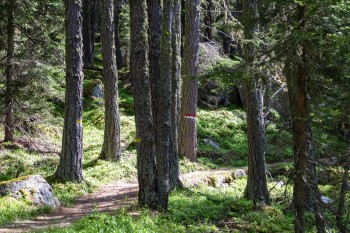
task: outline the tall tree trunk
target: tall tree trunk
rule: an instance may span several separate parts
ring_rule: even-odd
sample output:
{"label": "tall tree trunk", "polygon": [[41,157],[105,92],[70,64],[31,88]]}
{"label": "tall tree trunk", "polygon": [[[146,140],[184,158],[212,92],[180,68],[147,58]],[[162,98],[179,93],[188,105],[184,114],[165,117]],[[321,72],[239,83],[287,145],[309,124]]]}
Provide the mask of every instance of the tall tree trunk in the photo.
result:
{"label": "tall tree trunk", "polygon": [[57,178],[64,181],[82,182],[82,138],[83,134],[82,119],[83,108],[82,97],[82,91],[83,75],[82,68],[83,64],[82,53],[82,27],[81,4],[81,0],[66,0],[66,7],[65,11],[66,17],[66,82],[65,105],[65,115],[62,145],[62,150],[59,165],[56,174]]}
{"label": "tall tree trunk", "polygon": [[171,89],[171,139],[170,162],[170,188],[173,189],[181,184],[179,176],[179,159],[178,136],[179,126],[180,108],[181,78],[181,0],[173,0],[173,12],[172,35],[172,56]]}
{"label": "tall tree trunk", "polygon": [[114,38],[114,13],[113,0],[102,0],[102,23],[101,25],[102,41],[103,69],[103,76],[105,95],[105,126],[103,147],[100,155],[100,159],[112,161],[120,160],[121,153],[120,140],[120,123],[118,103],[118,83],[117,85],[118,77],[115,55]]}
{"label": "tall tree trunk", "polygon": [[93,60],[95,55],[95,40],[97,29],[97,18],[98,14],[97,10],[98,2],[100,0],[91,0],[90,13],[90,22],[91,38],[90,36],[91,44],[92,62],[93,64]]}
{"label": "tall tree trunk", "polygon": [[[266,173],[265,150],[264,151],[265,138],[263,110],[263,92],[262,81],[258,74],[252,74],[252,77],[244,84],[246,95],[247,122],[248,150],[248,175],[247,184],[245,192],[245,196],[255,202],[261,202],[266,204],[270,204],[270,199],[267,186]],[[254,32],[257,28],[256,21],[257,2],[254,0],[243,0],[244,36],[245,40],[252,40],[254,37]],[[245,61],[249,66],[254,62],[254,48],[251,42],[248,44],[244,44],[243,53]]]}
{"label": "tall tree trunk", "polygon": [[116,58],[117,68],[120,69],[124,67],[124,65],[121,48],[120,35],[120,16],[122,9],[123,6],[125,2],[125,0],[114,0],[115,12],[114,17],[115,25],[114,23],[115,29],[115,51]]}
{"label": "tall tree trunk", "polygon": [[[306,70],[305,65],[306,59],[304,46],[300,45],[296,52],[295,57],[290,58],[300,60],[296,65],[294,60],[287,60],[285,66],[285,73],[287,82],[289,97],[292,113],[293,128],[294,136],[294,151],[295,163],[294,165],[295,173],[293,195],[293,199],[295,210],[295,220],[294,224],[296,233],[300,233],[305,231],[305,222],[304,218],[305,212],[306,190],[306,172],[308,153],[307,123],[308,111],[307,91],[306,82]],[[305,6],[298,5],[298,17],[297,21],[301,23],[300,28],[303,29],[305,25],[304,19],[305,13]]]}
{"label": "tall tree trunk", "polygon": [[161,2],[160,0],[147,0],[148,13],[149,29],[149,72],[151,81],[152,101],[152,109],[154,129],[155,134],[157,126],[156,124],[159,112],[158,110],[159,106],[159,96],[160,74],[160,53],[161,31],[161,20],[162,16]]}
{"label": "tall tree trunk", "polygon": [[345,199],[348,188],[349,183],[348,182],[349,173],[350,165],[350,148],[349,148],[346,156],[347,156],[346,164],[345,164],[344,168],[344,172],[342,180],[342,184],[341,188],[339,202],[336,217],[336,221],[338,229],[341,233],[346,233],[348,232],[347,225],[348,227],[348,222],[343,220],[345,204],[346,204],[346,199]]}
{"label": "tall tree trunk", "polygon": [[131,74],[134,91],[135,107],[136,132],[137,154],[137,163],[139,190],[138,199],[140,205],[152,208],[157,208],[156,184],[155,157],[155,152],[153,132],[151,85],[148,67],[149,64],[148,59],[148,34],[147,11],[147,7],[146,0],[130,0],[131,38],[131,53],[130,60]]}
{"label": "tall tree trunk", "polygon": [[8,18],[7,27],[7,51],[6,76],[6,86],[5,107],[6,111],[5,122],[5,134],[4,141],[6,142],[10,141],[11,143],[14,139],[14,110],[13,83],[14,63],[13,65],[14,60],[15,30],[15,22],[14,20],[15,10],[17,6],[17,0],[9,0],[7,8],[7,20]]}
{"label": "tall tree trunk", "polygon": [[197,128],[196,123],[197,119],[196,115],[197,109],[198,87],[198,80],[197,76],[198,72],[198,57],[200,25],[200,0],[195,0],[191,1],[186,1],[186,18],[185,31],[183,73],[183,80],[181,104],[180,144],[179,143],[180,154],[185,155],[191,161],[196,161],[197,157],[196,153],[197,147]]}
{"label": "tall tree trunk", "polygon": [[92,0],[83,0],[83,12],[82,10],[83,16],[83,29],[82,27],[83,33],[83,55],[84,67],[88,67],[92,65],[93,61],[92,47],[91,34],[91,15],[90,17],[91,9],[92,5],[91,7]]}
{"label": "tall tree trunk", "polygon": [[169,192],[169,162],[171,150],[171,130],[170,126],[171,116],[171,102],[170,95],[171,75],[172,53],[171,41],[172,37],[172,0],[164,0],[163,4],[162,29],[161,45],[160,66],[159,98],[159,104],[158,109],[159,113],[157,121],[156,136],[156,152],[157,170],[158,192],[158,208],[167,209]]}
{"label": "tall tree trunk", "polygon": [[202,3],[204,11],[204,23],[205,27],[204,32],[204,42],[211,42],[212,40],[212,35],[213,19],[212,10],[213,12],[213,0],[207,0],[203,3]]}

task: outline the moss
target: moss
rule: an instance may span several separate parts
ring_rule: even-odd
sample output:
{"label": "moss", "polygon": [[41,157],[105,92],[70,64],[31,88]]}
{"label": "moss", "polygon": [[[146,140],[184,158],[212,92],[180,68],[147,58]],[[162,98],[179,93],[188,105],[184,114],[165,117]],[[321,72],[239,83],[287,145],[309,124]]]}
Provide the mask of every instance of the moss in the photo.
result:
{"label": "moss", "polygon": [[0,187],[9,185],[9,184],[18,182],[27,180],[29,179],[31,175],[27,175],[29,176],[24,176],[13,179],[6,181],[4,181],[0,182]]}

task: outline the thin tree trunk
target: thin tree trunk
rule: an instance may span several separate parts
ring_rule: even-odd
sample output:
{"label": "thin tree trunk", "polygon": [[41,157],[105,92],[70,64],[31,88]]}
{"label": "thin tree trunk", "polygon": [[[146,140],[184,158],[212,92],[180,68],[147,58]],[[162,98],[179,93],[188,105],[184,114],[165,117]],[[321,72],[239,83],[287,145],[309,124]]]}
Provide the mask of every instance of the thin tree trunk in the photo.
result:
{"label": "thin tree trunk", "polygon": [[169,162],[171,150],[171,130],[170,125],[171,117],[171,102],[170,95],[171,75],[172,53],[171,41],[172,35],[171,31],[172,27],[172,0],[164,0],[163,4],[162,31],[161,44],[160,67],[159,100],[159,113],[157,121],[156,137],[156,152],[157,170],[158,192],[158,208],[166,210],[168,205],[169,189]]}
{"label": "thin tree trunk", "polygon": [[196,161],[197,157],[196,153],[197,147],[197,128],[196,124],[197,118],[196,114],[197,112],[198,84],[198,58],[200,23],[200,0],[194,0],[192,1],[186,1],[186,17],[185,32],[184,51],[183,74],[183,82],[182,91],[180,125],[180,142],[179,146],[180,154],[184,155],[191,161]]}
{"label": "thin tree trunk", "polygon": [[97,17],[98,15],[97,10],[98,0],[91,0],[90,13],[90,21],[91,39],[91,48],[92,60],[92,64],[93,66],[93,61],[95,54],[95,40],[97,29]]}
{"label": "thin tree trunk", "polygon": [[156,137],[157,120],[159,112],[158,110],[159,106],[159,96],[160,74],[160,53],[161,31],[161,21],[162,17],[161,2],[160,0],[147,0],[148,13],[149,29],[149,72],[151,81],[152,101],[152,109],[154,129],[155,137]]}
{"label": "thin tree trunk", "polygon": [[173,0],[173,12],[172,35],[172,58],[171,97],[171,138],[170,171],[170,188],[172,189],[178,186],[181,186],[181,182],[179,176],[179,157],[178,138],[180,110],[181,84],[181,20],[181,0]]}
{"label": "thin tree trunk", "polygon": [[148,34],[147,11],[147,7],[146,0],[130,0],[131,38],[131,53],[130,60],[131,74],[134,91],[135,107],[136,133],[137,137],[135,141],[137,144],[137,163],[139,190],[138,199],[139,205],[149,207],[155,209],[157,208],[155,158],[155,152],[153,132],[151,85],[148,67]]}
{"label": "thin tree trunk", "polygon": [[350,165],[350,148],[347,155],[347,161],[345,166],[344,167],[344,172],[342,182],[341,190],[340,195],[338,208],[336,216],[336,220],[337,226],[340,232],[342,233],[346,233],[348,232],[347,227],[347,221],[343,222],[344,210],[346,201],[345,200],[346,192],[348,189],[348,180]]}
{"label": "thin tree trunk", "polygon": [[4,142],[13,142],[14,138],[14,111],[13,104],[14,106],[13,87],[13,79],[14,67],[13,63],[14,57],[14,50],[15,40],[14,42],[15,34],[15,23],[14,19],[15,11],[17,4],[17,0],[10,0],[8,4],[7,11],[7,20],[8,18],[7,27],[7,51],[6,76],[6,86],[5,107],[6,111],[5,122],[5,133]]}
{"label": "thin tree trunk", "polygon": [[116,51],[115,49],[117,68],[120,69],[124,67],[124,65],[121,48],[120,35],[120,16],[122,9],[125,0],[116,0],[114,1],[115,9],[115,13],[114,17],[115,21],[115,45]]}
{"label": "thin tree trunk", "polygon": [[213,0],[206,0],[205,3],[202,3],[204,11],[204,23],[205,27],[204,32],[204,42],[210,42],[212,41],[212,37],[213,19],[212,13],[213,9]]}
{"label": "thin tree trunk", "polygon": [[114,36],[114,13],[113,0],[102,0],[102,23],[101,25],[102,41],[103,69],[103,76],[105,95],[105,123],[104,140],[101,153],[99,158],[104,160],[115,161],[120,160],[121,155],[120,138],[120,123],[118,103],[118,76],[115,57]]}
{"label": "thin tree trunk", "polygon": [[[258,74],[252,74],[253,76],[245,83],[247,119],[248,152],[248,175],[247,184],[245,192],[246,197],[253,200],[254,203],[259,202],[270,205],[270,199],[267,186],[266,173],[266,166],[264,145],[265,143],[265,130],[263,112],[263,87],[262,81]],[[246,40],[250,40],[254,38],[253,34],[257,27],[256,20],[257,2],[254,0],[243,0],[244,33],[244,37]],[[254,48],[251,42],[248,44],[244,44],[243,53],[246,64],[252,64],[254,59]]]}
{"label": "thin tree trunk", "polygon": [[91,12],[91,0],[83,0],[83,12],[82,10],[83,16],[83,55],[84,67],[88,67],[92,65],[93,61],[92,49],[91,32],[91,22],[90,24],[91,18],[90,14]]}
{"label": "thin tree trunk", "polygon": [[83,44],[82,39],[82,27],[81,4],[81,0],[67,0],[66,3],[66,81],[65,108],[65,115],[62,145],[62,150],[59,165],[56,174],[57,178],[63,181],[82,182],[82,138],[83,134],[82,119],[83,108],[82,97],[82,91],[83,75],[82,68],[83,64],[82,53],[82,48]]}

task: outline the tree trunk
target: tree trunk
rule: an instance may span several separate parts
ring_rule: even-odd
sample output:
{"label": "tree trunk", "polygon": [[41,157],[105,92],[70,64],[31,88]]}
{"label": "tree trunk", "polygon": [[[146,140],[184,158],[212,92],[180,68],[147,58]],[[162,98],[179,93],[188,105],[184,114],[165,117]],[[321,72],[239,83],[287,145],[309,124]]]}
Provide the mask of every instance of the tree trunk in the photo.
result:
{"label": "tree trunk", "polygon": [[171,89],[171,139],[170,162],[170,188],[173,189],[181,184],[179,176],[179,158],[178,137],[179,125],[180,107],[181,79],[181,0],[173,0],[173,12],[172,35],[172,56]]}
{"label": "tree trunk", "polygon": [[196,118],[198,91],[198,80],[197,76],[198,72],[198,57],[200,25],[200,0],[194,0],[192,1],[186,1],[186,18],[185,31],[183,73],[183,82],[182,91],[180,125],[180,145],[179,143],[180,154],[184,155],[191,161],[196,161],[197,157],[196,153],[197,147],[197,128],[196,124],[197,116]]}
{"label": "tree trunk", "polygon": [[91,22],[90,24],[91,18],[90,14],[92,5],[91,7],[92,0],[83,0],[83,30],[83,55],[84,67],[88,67],[92,65],[93,61],[92,47],[91,34]]}
{"label": "tree trunk", "polygon": [[66,83],[65,106],[65,115],[62,145],[62,151],[58,168],[56,172],[57,179],[64,181],[82,182],[82,138],[83,134],[82,119],[83,108],[82,95],[83,72],[82,71],[83,62],[82,55],[82,27],[81,4],[81,0],[67,0],[65,12],[66,14]]}
{"label": "tree trunk", "polygon": [[91,36],[90,41],[91,39],[91,46],[92,60],[92,64],[95,54],[95,40],[97,29],[97,18],[98,14],[97,10],[98,0],[91,0],[90,13],[90,20]]}
{"label": "tree trunk", "polygon": [[213,9],[213,0],[206,0],[205,3],[202,3],[204,11],[204,23],[205,27],[204,32],[204,42],[211,42],[212,40],[212,35],[213,19],[212,11]]}
{"label": "tree trunk", "polygon": [[336,217],[336,221],[338,229],[341,233],[346,233],[348,232],[347,227],[348,222],[347,222],[343,220],[345,204],[346,204],[346,198],[345,200],[347,190],[348,188],[348,180],[350,165],[350,147],[348,151],[346,164],[344,167],[344,174],[343,174],[341,190],[340,195],[338,207]]}
{"label": "tree trunk", "polygon": [[149,72],[151,81],[152,101],[152,109],[154,129],[155,134],[157,126],[156,124],[159,112],[158,110],[159,106],[159,96],[160,74],[160,53],[161,31],[161,0],[147,0],[148,11],[149,31]]}
{"label": "tree trunk", "polygon": [[14,138],[14,111],[13,82],[14,65],[13,64],[14,57],[15,33],[15,23],[14,19],[15,11],[17,4],[16,0],[10,0],[8,4],[7,11],[7,16],[8,20],[7,25],[7,50],[6,75],[6,86],[5,107],[6,111],[5,122],[5,133],[4,142],[13,142]]}
{"label": "tree trunk", "polygon": [[151,85],[148,70],[149,60],[148,53],[148,34],[147,11],[147,7],[146,0],[130,0],[131,38],[131,53],[130,60],[131,74],[134,91],[135,109],[136,133],[137,137],[135,141],[137,144],[137,164],[139,189],[138,200],[140,206],[147,206],[154,209],[157,208],[155,159],[155,152],[153,132]]}
{"label": "tree trunk", "polygon": [[[270,199],[267,186],[266,173],[265,150],[264,151],[265,138],[263,110],[263,92],[262,81],[258,74],[252,74],[252,77],[245,83],[247,119],[248,154],[248,173],[247,184],[245,192],[246,197],[254,201],[254,203],[259,202],[270,205]],[[243,0],[244,36],[245,40],[251,40],[255,37],[253,34],[257,27],[256,22],[255,13],[257,10],[257,3],[253,0]],[[254,48],[251,42],[248,44],[244,44],[244,49],[243,53],[245,61],[250,66],[254,60]]]}
{"label": "tree trunk", "polygon": [[156,136],[156,151],[157,171],[158,193],[158,208],[166,210],[167,209],[169,193],[169,167],[171,135],[170,121],[171,111],[170,89],[171,79],[172,50],[171,43],[172,35],[171,31],[172,27],[172,0],[164,0],[163,5],[162,30],[161,44],[160,67],[159,97],[159,102],[158,109],[159,113],[157,121]]}
{"label": "tree trunk", "polygon": [[115,25],[114,23],[115,29],[115,52],[116,58],[117,68],[120,69],[124,67],[124,65],[121,48],[120,35],[120,16],[122,9],[125,0],[116,0],[114,1],[115,11],[114,17]]}
{"label": "tree trunk", "polygon": [[120,123],[118,103],[118,76],[115,57],[114,36],[114,13],[113,0],[102,0],[102,23],[101,25],[102,41],[103,69],[103,76],[105,95],[104,94],[105,102],[105,126],[103,147],[99,158],[104,160],[115,161],[120,160],[121,155],[120,138]]}

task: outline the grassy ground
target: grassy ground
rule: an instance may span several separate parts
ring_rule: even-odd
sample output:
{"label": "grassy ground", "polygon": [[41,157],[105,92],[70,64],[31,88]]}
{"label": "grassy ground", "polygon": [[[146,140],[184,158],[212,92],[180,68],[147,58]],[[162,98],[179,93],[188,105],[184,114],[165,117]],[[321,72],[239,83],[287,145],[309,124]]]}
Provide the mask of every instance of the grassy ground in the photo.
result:
{"label": "grassy ground", "polygon": [[[238,232],[291,232],[293,216],[282,211],[287,206],[290,199],[291,185],[289,185],[285,196],[285,189],[279,189],[274,186],[279,179],[288,180],[285,176],[277,177],[270,181],[271,195],[274,201],[272,207],[259,208],[255,211],[251,202],[242,198],[246,179],[237,180],[229,187],[216,189],[209,187],[194,188],[190,190],[177,190],[171,194],[168,213],[156,213],[145,210],[129,209],[110,215],[96,213],[65,229],[56,229],[48,232],[169,232],[169,228],[173,232],[209,232],[234,230]],[[59,96],[60,100],[49,101],[52,118],[48,118],[33,125],[37,130],[34,134],[18,133],[16,137],[34,144],[50,145],[53,151],[29,150],[23,144],[15,145],[4,143],[0,144],[0,182],[13,178],[18,175],[40,174],[49,180],[55,193],[65,207],[73,204],[76,198],[94,190],[99,186],[122,178],[135,179],[136,175],[136,155],[134,140],[135,136],[133,97],[121,88],[120,93],[121,127],[122,125],[121,141],[123,152],[122,160],[118,163],[108,162],[97,160],[102,145],[104,116],[103,101],[99,100],[92,100],[87,94],[84,99],[84,146],[83,169],[84,182],[80,184],[70,183],[60,183],[49,178],[54,174],[59,161],[57,153],[60,149],[63,119],[62,112],[63,84],[55,80],[60,80],[61,73],[55,70],[53,90]],[[198,113],[198,124],[199,154],[198,163],[192,163],[185,159],[180,159],[181,173],[198,170],[217,169],[227,167],[239,167],[247,165],[246,115],[242,109],[230,107],[214,110],[200,109]],[[277,122],[268,125],[266,131],[266,156],[269,163],[292,160],[292,135]],[[48,209],[35,209],[28,200],[15,200],[10,197],[0,197],[0,226],[15,221],[16,219],[31,218],[41,213],[51,211]],[[326,151],[333,147],[340,151],[340,145],[337,140],[327,134],[316,131],[319,141],[325,145],[321,149]],[[330,186],[322,186],[322,191],[336,200],[339,189],[333,187],[339,184],[334,184]],[[282,165],[273,169],[283,175],[287,175],[290,165]],[[206,137],[216,141],[220,148],[216,149],[203,142]],[[99,75],[92,74],[84,82],[84,86],[87,90],[92,82],[93,77]],[[308,225],[312,226],[312,214],[308,218]],[[4,137],[0,130],[0,138]],[[327,144],[328,138],[333,140]],[[314,231],[310,226],[309,231]]]}

